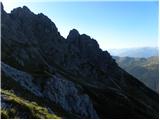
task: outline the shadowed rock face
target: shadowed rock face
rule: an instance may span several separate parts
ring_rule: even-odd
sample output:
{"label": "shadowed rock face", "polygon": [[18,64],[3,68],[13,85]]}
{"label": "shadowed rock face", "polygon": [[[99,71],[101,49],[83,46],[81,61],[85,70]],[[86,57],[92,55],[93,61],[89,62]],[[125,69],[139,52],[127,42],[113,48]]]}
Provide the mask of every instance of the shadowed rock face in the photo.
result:
{"label": "shadowed rock face", "polygon": [[[26,7],[14,9],[10,14],[6,13],[1,6],[2,12],[1,11],[2,25],[2,36],[1,40],[2,46],[2,76],[9,81],[11,77],[13,81],[19,82],[19,77],[12,77],[16,75],[24,76],[30,76],[31,79],[24,79],[38,94],[41,99],[49,100],[49,103],[55,102],[55,105],[61,107],[63,111],[70,114],[77,118],[158,118],[158,95],[136,79],[120,68],[117,65],[108,52],[100,49],[97,41],[84,34],[80,35],[78,31],[74,29],[70,31],[67,39],[63,38],[58,31],[54,23],[46,16],[42,14],[35,15]],[[4,79],[1,87],[7,89]],[[47,104],[53,111],[60,111]],[[21,86],[28,90],[28,86],[23,86],[23,84],[18,84]],[[20,94],[21,91],[16,91],[13,85],[13,90]],[[31,94],[38,95],[34,92],[30,90]],[[67,118],[67,114],[62,117]],[[7,65],[9,69],[5,70]]]}

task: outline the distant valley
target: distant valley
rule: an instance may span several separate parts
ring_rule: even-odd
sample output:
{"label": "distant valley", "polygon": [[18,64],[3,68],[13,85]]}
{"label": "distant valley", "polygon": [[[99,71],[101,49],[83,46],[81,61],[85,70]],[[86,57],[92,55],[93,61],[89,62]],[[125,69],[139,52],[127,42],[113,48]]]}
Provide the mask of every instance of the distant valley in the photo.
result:
{"label": "distant valley", "polygon": [[141,81],[147,86],[153,90],[157,92],[159,91],[159,60],[158,56],[155,56],[147,58],[141,58],[125,57],[119,57],[115,56],[112,58],[114,58],[121,68],[125,69],[128,72],[132,75],[137,78]]}

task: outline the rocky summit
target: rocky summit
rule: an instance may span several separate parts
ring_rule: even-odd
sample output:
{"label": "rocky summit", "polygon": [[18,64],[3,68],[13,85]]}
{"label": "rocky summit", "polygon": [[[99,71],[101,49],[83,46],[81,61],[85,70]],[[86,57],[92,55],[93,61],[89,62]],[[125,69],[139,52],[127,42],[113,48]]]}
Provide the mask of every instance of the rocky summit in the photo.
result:
{"label": "rocky summit", "polygon": [[159,118],[159,95],[147,87],[137,79],[132,76],[118,66],[115,61],[107,51],[102,51],[99,46],[96,40],[85,34],[81,34],[75,29],[71,30],[67,38],[66,39],[60,35],[56,26],[48,17],[41,13],[39,14],[35,14],[29,10],[26,6],[13,9],[10,13],[6,13],[1,3],[1,80],[2,84],[1,93],[1,117],[4,118],[123,118]]}

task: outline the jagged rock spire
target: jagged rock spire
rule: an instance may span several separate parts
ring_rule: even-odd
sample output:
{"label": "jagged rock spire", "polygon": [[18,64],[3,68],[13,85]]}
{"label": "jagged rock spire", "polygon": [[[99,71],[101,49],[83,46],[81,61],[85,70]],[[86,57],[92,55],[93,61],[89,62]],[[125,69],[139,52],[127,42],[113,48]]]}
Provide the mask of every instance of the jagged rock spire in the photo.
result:
{"label": "jagged rock spire", "polygon": [[70,29],[69,36],[68,34],[67,39],[73,39],[73,40],[77,38],[78,38],[79,34],[80,35],[78,31],[76,29],[72,29],[71,31]]}
{"label": "jagged rock spire", "polygon": [[4,7],[2,2],[0,2],[1,6],[0,4],[1,10],[4,10]]}

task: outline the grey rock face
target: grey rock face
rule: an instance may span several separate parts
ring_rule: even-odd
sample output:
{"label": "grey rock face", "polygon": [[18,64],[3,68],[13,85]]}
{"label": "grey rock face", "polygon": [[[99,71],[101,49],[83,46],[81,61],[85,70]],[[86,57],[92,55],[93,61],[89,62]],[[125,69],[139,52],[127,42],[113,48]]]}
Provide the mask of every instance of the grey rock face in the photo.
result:
{"label": "grey rock face", "polygon": [[24,72],[23,72],[11,67],[10,66],[5,64],[6,63],[1,62],[2,72],[4,72],[4,74],[8,77],[9,77],[21,84],[21,86],[25,87],[27,89],[33,93],[38,96],[42,96],[42,94],[38,91],[40,91],[38,87],[32,83],[32,78],[33,80],[32,76]]}
{"label": "grey rock face", "polygon": [[61,106],[67,111],[70,111],[71,113],[75,113],[79,115],[84,117],[85,118],[98,118],[98,116],[93,106],[92,102],[87,94],[81,93],[81,92],[76,86],[78,85],[76,85],[72,82],[56,76],[53,76],[52,78],[48,80],[44,91],[44,95],[51,100],[55,102]]}

